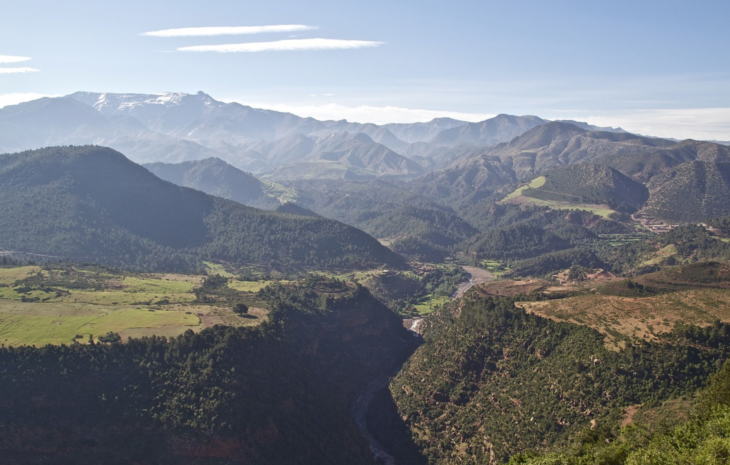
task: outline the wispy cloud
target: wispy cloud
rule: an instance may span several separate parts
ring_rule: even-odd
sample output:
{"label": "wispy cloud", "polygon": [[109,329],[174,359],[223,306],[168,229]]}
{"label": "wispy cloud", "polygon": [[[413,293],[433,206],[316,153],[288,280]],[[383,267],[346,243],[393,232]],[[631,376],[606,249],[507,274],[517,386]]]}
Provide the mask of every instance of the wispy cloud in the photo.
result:
{"label": "wispy cloud", "polygon": [[45,97],[53,97],[52,95],[48,95],[36,93],[10,93],[6,94],[0,94],[0,108],[11,105],[14,105],[25,102],[39,99]]}
{"label": "wispy cloud", "polygon": [[446,117],[472,122],[482,121],[494,116],[494,114],[483,114],[408,108],[389,106],[370,106],[366,105],[352,106],[347,106],[339,104],[309,105],[293,105],[258,103],[246,102],[245,104],[254,107],[292,113],[300,116],[311,117],[321,120],[338,120],[345,119],[352,122],[377,124],[427,122],[435,118]]}
{"label": "wispy cloud", "polygon": [[164,37],[183,37],[206,36],[235,35],[239,35],[269,33],[280,33],[313,30],[317,29],[317,26],[299,25],[269,25],[267,26],[253,26],[231,27],[199,27],[170,29],[146,32],[142,33],[143,36]]}
{"label": "wispy cloud", "polygon": [[4,55],[0,55],[0,64],[4,64],[15,63],[23,62],[31,60],[31,58],[29,57],[15,56]]}
{"label": "wispy cloud", "polygon": [[25,67],[21,67],[17,68],[0,68],[0,74],[10,74],[25,73],[29,73],[38,72],[39,70],[35,68]]}
{"label": "wispy cloud", "polygon": [[334,50],[339,50],[369,48],[376,47],[384,44],[383,42],[352,40],[346,40],[314,38],[310,39],[284,40],[268,42],[258,42],[234,44],[191,46],[178,48],[177,51],[190,52],[209,52],[228,53],[245,52],[288,51]]}

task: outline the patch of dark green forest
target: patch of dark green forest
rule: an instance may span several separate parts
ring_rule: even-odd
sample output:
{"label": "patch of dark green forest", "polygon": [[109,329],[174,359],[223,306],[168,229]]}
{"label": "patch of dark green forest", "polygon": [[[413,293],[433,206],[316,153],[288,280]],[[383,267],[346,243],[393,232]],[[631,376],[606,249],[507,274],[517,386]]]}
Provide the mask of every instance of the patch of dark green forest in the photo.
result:
{"label": "patch of dark green forest", "polygon": [[367,382],[392,372],[412,351],[416,341],[401,325],[400,319],[358,285],[317,278],[298,286],[275,286],[263,289],[258,296],[273,308],[270,321],[254,328],[215,327],[196,334],[190,331],[176,338],[150,337],[119,343],[60,346],[0,348],[0,431],[3,453],[11,463],[151,463],[251,463],[264,464],[319,463],[324,464],[373,463],[368,446],[350,415],[349,405]]}
{"label": "patch of dark green forest", "polygon": [[21,266],[25,265],[30,263],[28,263],[23,261],[9,256],[0,256],[0,267],[14,267]]}
{"label": "patch of dark green forest", "polygon": [[653,177],[648,184],[652,195],[643,210],[653,216],[674,222],[694,222],[725,215],[730,214],[730,165],[727,161],[719,162],[690,161],[662,172]]}

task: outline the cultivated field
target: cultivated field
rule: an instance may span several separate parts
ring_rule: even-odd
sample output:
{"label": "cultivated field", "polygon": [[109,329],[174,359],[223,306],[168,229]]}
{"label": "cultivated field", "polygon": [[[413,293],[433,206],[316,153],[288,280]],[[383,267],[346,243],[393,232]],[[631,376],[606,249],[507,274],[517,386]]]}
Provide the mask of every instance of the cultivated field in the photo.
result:
{"label": "cultivated field", "polygon": [[535,198],[524,195],[524,191],[528,189],[537,189],[545,185],[546,179],[543,175],[534,179],[528,184],[517,189],[500,201],[500,203],[525,204],[548,207],[549,208],[559,210],[582,210],[590,212],[607,219],[612,213],[616,213],[607,205],[601,205],[545,200]]}
{"label": "cultivated field", "polygon": [[196,331],[218,324],[233,326],[252,326],[266,320],[268,313],[255,298],[254,293],[272,281],[241,281],[232,279],[228,284],[236,300],[249,304],[248,315],[236,315],[225,298],[202,303],[196,301],[195,288],[200,286],[206,276],[163,274],[138,274],[118,273],[107,270],[70,268],[56,269],[44,269],[40,267],[19,267],[14,268],[0,268],[0,344],[8,346],[81,343],[87,343],[91,335],[96,338],[109,332],[119,333],[122,339],[152,335],[175,336],[189,329]]}
{"label": "cultivated field", "polygon": [[451,301],[451,298],[447,296],[437,296],[429,295],[418,303],[413,306],[419,314],[423,316],[433,312],[435,310],[441,306]]}

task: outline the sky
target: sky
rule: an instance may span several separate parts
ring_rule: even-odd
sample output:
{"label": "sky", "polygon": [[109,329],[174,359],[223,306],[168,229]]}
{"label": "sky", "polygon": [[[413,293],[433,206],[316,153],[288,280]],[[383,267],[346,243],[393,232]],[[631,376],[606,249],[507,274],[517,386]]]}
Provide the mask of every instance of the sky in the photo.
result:
{"label": "sky", "polygon": [[619,0],[607,1],[518,0],[386,1],[246,1],[242,0],[170,1],[0,0],[0,106],[45,96],[61,96],[77,91],[144,93],[203,91],[217,99],[320,118],[380,123],[426,121],[442,115],[475,122],[502,113],[538,116],[549,119],[574,119],[655,136],[730,141],[730,36],[727,32],[730,1]]}

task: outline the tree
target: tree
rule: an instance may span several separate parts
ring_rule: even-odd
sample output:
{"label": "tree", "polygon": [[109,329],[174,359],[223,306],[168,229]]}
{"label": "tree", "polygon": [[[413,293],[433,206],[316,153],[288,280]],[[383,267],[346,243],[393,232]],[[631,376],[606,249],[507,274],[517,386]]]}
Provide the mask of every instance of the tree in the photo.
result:
{"label": "tree", "polygon": [[243,303],[237,303],[233,308],[233,310],[236,314],[241,315],[246,314],[248,313],[249,307]]}
{"label": "tree", "polygon": [[568,275],[568,279],[572,281],[582,281],[586,279],[586,269],[579,265],[574,264],[570,267]]}
{"label": "tree", "polygon": [[98,341],[105,343],[121,343],[121,337],[118,333],[110,331],[110,332],[98,337]]}
{"label": "tree", "polygon": [[206,278],[202,284],[202,289],[217,289],[226,286],[228,282],[228,278],[217,274],[215,274]]}

